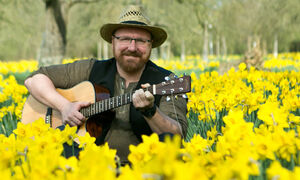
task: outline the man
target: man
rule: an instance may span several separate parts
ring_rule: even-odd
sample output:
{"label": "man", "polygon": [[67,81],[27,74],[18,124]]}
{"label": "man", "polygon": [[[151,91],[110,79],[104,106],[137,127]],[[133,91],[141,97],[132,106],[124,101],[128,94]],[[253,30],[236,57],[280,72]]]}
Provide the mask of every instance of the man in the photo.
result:
{"label": "man", "polygon": [[[25,85],[28,89],[31,95],[47,106],[57,109],[61,112],[63,123],[73,126],[81,125],[86,119],[78,110],[91,104],[88,102],[70,102],[56,91],[55,88],[69,88],[83,81],[88,80],[95,84],[103,86],[110,91],[111,96],[115,96],[130,92],[134,92],[132,99],[132,103],[115,109],[116,115],[109,127],[104,130],[103,142],[108,142],[110,148],[117,149],[117,154],[120,158],[122,163],[126,163],[130,144],[136,145],[141,142],[141,135],[146,134],[156,133],[160,135],[169,134],[179,134],[185,138],[187,127],[186,112],[187,114],[186,100],[181,97],[168,101],[166,96],[154,96],[148,91],[144,91],[140,88],[145,88],[152,84],[157,84],[163,81],[166,76],[173,77],[171,72],[157,66],[149,60],[152,48],[160,46],[167,38],[166,32],[161,28],[149,25],[150,23],[144,14],[141,8],[137,6],[129,6],[120,17],[120,22],[113,24],[106,24],[100,29],[100,33],[103,39],[112,44],[114,58],[108,60],[100,61],[92,59],[64,65],[55,65],[47,67],[42,67],[25,80]],[[100,136],[96,142],[99,142]]]}

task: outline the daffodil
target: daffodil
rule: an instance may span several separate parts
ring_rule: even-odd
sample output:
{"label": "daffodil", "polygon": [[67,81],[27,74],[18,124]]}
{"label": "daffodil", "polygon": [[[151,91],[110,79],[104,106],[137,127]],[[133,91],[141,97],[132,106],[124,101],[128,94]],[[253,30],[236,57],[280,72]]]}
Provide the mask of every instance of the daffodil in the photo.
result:
{"label": "daffodil", "polygon": [[267,175],[268,179],[278,179],[282,180],[287,179],[291,179],[291,172],[287,169],[282,167],[278,161],[274,161],[271,165],[267,170]]}
{"label": "daffodil", "polygon": [[94,143],[96,139],[95,137],[92,137],[88,134],[90,133],[85,133],[85,134],[84,136],[80,136],[78,137],[79,139],[80,145],[79,143],[79,148],[81,148],[87,146],[88,146]]}

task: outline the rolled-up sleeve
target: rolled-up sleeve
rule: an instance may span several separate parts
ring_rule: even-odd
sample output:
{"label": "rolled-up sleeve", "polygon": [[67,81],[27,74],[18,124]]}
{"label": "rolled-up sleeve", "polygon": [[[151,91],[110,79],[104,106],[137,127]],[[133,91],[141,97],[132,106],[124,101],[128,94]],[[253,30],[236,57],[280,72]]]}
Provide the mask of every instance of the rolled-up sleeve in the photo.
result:
{"label": "rolled-up sleeve", "polygon": [[91,59],[87,60],[82,60],[67,64],[51,65],[52,66],[41,67],[36,71],[29,75],[27,78],[31,77],[37,74],[43,74],[50,78],[50,79],[56,88],[69,88],[83,81],[85,81],[89,79],[90,73],[94,63],[97,60]]}
{"label": "rolled-up sleeve", "polygon": [[178,95],[177,97],[173,96],[169,96],[170,100],[167,100],[167,96],[163,96],[160,101],[159,109],[165,114],[178,122],[181,126],[183,136],[185,139],[187,132],[187,127],[188,125],[186,116],[187,112],[187,100],[182,97],[183,96]]}

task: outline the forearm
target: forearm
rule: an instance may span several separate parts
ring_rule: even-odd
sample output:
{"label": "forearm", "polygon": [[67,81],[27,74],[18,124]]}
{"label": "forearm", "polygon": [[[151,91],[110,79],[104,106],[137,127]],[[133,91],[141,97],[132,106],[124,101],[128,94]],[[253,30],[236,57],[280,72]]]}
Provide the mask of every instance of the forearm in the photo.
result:
{"label": "forearm", "polygon": [[182,129],[180,123],[164,114],[164,113],[157,108],[156,112],[153,117],[149,118],[145,117],[145,118],[153,132],[160,134],[168,132],[174,134],[179,134],[182,136],[183,136]]}
{"label": "forearm", "polygon": [[57,92],[52,82],[46,75],[42,74],[37,74],[25,80],[24,84],[32,96],[42,103],[48,106],[58,110],[61,111],[64,105],[65,105],[70,102],[69,101]]}

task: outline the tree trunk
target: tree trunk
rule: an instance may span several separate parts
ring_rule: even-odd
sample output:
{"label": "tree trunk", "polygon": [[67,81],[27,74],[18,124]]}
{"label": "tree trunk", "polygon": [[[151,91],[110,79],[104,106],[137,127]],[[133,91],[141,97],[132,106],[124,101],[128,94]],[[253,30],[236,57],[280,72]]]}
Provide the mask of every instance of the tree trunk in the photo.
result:
{"label": "tree trunk", "polygon": [[262,55],[264,58],[267,54],[267,45],[266,40],[263,40],[262,45]]}
{"label": "tree trunk", "polygon": [[168,41],[167,43],[167,55],[166,59],[169,60],[170,60],[171,50],[171,45]]}
{"label": "tree trunk", "polygon": [[214,53],[213,48],[214,50],[213,43],[213,38],[212,33],[209,33],[209,55],[213,55]]}
{"label": "tree trunk", "polygon": [[273,54],[276,59],[278,55],[278,38],[276,34],[274,37],[274,49]]}
{"label": "tree trunk", "polygon": [[219,59],[220,55],[220,40],[219,35],[217,35],[216,42],[216,55]]}
{"label": "tree trunk", "polygon": [[226,40],[224,36],[222,36],[222,54],[224,59],[227,55],[227,49]]}
{"label": "tree trunk", "polygon": [[103,44],[103,59],[108,59],[109,55],[109,53],[108,50],[109,52],[108,48],[108,44],[109,43],[105,42]]}
{"label": "tree trunk", "polygon": [[252,39],[250,35],[249,35],[247,39],[247,52],[251,52],[252,48],[252,44],[251,46],[252,42]]}
{"label": "tree trunk", "polygon": [[158,58],[158,48],[153,48],[151,52],[151,54],[150,59],[153,60],[157,60]]}
{"label": "tree trunk", "polygon": [[170,50],[169,46],[170,48],[170,44],[168,41],[166,42],[162,45],[159,47],[160,51],[160,58],[165,59],[169,59],[170,55]]}
{"label": "tree trunk", "polygon": [[207,22],[205,22],[204,27],[204,36],[203,40],[204,38],[203,43],[203,60],[206,62],[208,62],[208,33],[207,26]]}
{"label": "tree trunk", "polygon": [[66,40],[66,24],[64,16],[67,14],[65,7],[66,6],[63,6],[59,0],[49,0],[45,2],[46,6],[46,23],[45,31],[43,34],[42,42],[41,44],[40,51],[38,55],[39,66],[42,66],[54,64],[59,64],[63,58],[65,54],[65,50],[67,41]]}
{"label": "tree trunk", "polygon": [[184,39],[182,39],[181,44],[181,61],[184,61],[185,59],[185,43]]}
{"label": "tree trunk", "polygon": [[103,44],[100,39],[97,44],[97,57],[98,59],[102,59],[102,44]]}

